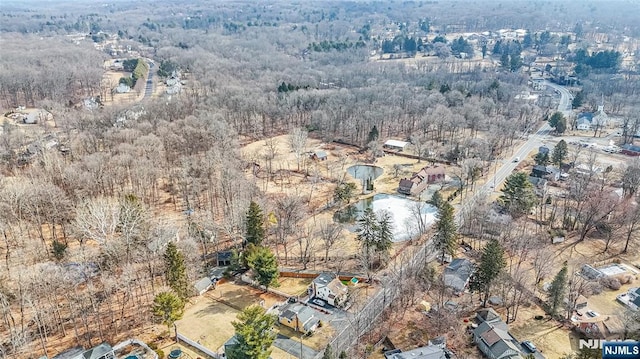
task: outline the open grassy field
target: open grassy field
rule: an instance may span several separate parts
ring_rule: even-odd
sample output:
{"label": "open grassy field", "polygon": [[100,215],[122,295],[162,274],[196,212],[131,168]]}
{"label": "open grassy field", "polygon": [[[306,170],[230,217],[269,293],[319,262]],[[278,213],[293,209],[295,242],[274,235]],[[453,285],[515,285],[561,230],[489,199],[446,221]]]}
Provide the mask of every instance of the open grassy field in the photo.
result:
{"label": "open grassy field", "polygon": [[191,304],[186,308],[183,318],[176,323],[178,331],[192,340],[198,341],[211,350],[218,351],[221,347],[234,333],[234,329],[231,323],[236,320],[237,315],[241,309],[251,305],[258,305],[263,299],[266,309],[282,299],[267,293],[263,293],[250,287],[229,283],[224,283],[202,296],[193,299]]}
{"label": "open grassy field", "polygon": [[531,340],[541,352],[548,358],[560,358],[565,354],[573,351],[572,347],[572,343],[577,341],[575,334],[564,327],[558,325],[556,321],[550,320],[546,318],[541,320],[534,320],[535,315],[545,315],[544,311],[535,305],[528,308],[521,308],[518,314],[518,318],[515,324],[511,324],[509,328],[510,333],[518,340]]}
{"label": "open grassy field", "polygon": [[290,294],[292,296],[302,295],[306,294],[306,290],[310,285],[313,279],[307,278],[299,278],[281,277],[279,280],[279,285],[278,290],[282,291],[282,292]]}

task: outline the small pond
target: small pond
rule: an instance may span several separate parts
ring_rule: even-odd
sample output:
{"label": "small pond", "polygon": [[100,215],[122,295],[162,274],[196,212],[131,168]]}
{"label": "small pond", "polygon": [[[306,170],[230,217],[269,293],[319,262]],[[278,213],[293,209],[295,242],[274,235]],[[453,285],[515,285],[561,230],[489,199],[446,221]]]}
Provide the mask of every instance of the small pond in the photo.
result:
{"label": "small pond", "polygon": [[373,180],[377,178],[383,174],[384,170],[380,167],[369,165],[354,165],[347,168],[347,172],[353,177],[357,179],[364,180],[370,179]]}
{"label": "small pond", "polygon": [[[357,229],[357,221],[361,216],[365,209],[371,207],[377,213],[384,210],[388,211],[391,215],[393,226],[394,243],[410,239],[418,233],[417,219],[414,208],[419,202],[407,198],[394,195],[384,194],[377,194],[372,197],[367,198],[350,205],[334,214],[334,221],[344,224],[348,230],[355,232]],[[424,222],[426,227],[431,226],[435,220],[436,208],[428,204],[420,203],[420,215]]]}

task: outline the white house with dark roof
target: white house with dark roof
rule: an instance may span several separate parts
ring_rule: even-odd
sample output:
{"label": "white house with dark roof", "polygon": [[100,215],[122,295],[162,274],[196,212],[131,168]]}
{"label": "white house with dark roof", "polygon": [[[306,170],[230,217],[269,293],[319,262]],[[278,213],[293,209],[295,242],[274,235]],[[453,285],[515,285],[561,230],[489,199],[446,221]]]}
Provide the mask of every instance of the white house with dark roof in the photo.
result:
{"label": "white house with dark roof", "polygon": [[333,306],[342,306],[346,304],[348,295],[348,290],[347,286],[343,284],[335,274],[329,273],[322,273],[312,281],[310,289],[312,298],[313,297],[321,299]]}

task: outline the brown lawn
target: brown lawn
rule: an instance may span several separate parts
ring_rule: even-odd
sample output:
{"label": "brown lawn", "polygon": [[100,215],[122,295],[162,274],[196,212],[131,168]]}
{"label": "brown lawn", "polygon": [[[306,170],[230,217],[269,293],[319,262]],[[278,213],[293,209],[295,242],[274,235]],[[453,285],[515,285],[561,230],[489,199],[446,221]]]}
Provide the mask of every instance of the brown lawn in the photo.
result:
{"label": "brown lawn", "polygon": [[312,335],[308,336],[303,336],[301,340],[300,335],[301,334],[288,327],[279,324],[277,327],[280,333],[281,334],[288,337],[293,340],[297,342],[302,342],[302,344],[313,349],[317,351],[322,351],[326,346],[332,337],[335,331],[332,327],[328,325],[324,325],[316,330]]}
{"label": "brown lawn", "polygon": [[289,294],[292,296],[304,295],[307,289],[310,285],[313,279],[307,278],[301,278],[281,277],[279,280],[279,286],[277,289],[282,292]]}
{"label": "brown lawn", "polygon": [[193,298],[185,311],[183,318],[176,323],[179,332],[191,339],[197,341],[211,350],[218,351],[225,342],[234,335],[234,329],[232,323],[241,309],[251,305],[257,305],[264,299],[264,306],[268,308],[282,299],[269,293],[264,293],[249,287],[230,283],[224,283],[200,297]]}

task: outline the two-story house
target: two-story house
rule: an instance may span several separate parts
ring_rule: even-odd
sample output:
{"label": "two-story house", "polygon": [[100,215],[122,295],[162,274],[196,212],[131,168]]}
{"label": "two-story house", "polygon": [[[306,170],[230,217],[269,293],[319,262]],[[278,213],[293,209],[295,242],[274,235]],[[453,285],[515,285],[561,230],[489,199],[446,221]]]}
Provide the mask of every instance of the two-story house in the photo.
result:
{"label": "two-story house", "polygon": [[310,289],[310,296],[321,299],[325,301],[330,305],[339,307],[346,305],[348,294],[348,290],[347,286],[343,284],[335,274],[327,273],[322,273],[312,281]]}

